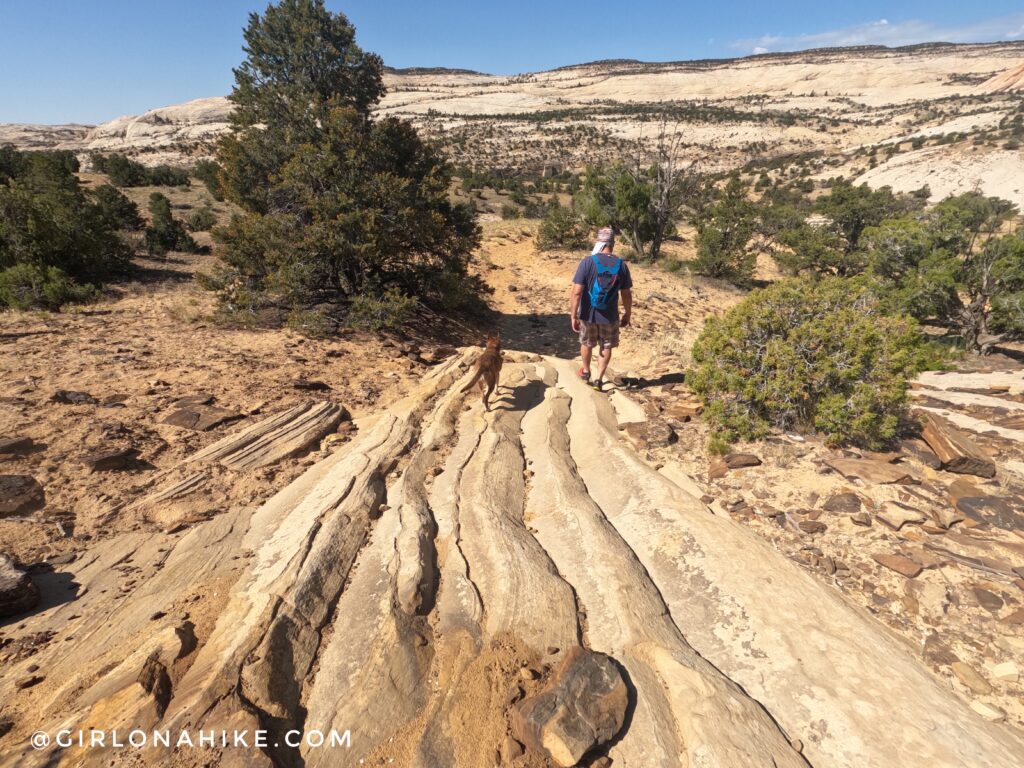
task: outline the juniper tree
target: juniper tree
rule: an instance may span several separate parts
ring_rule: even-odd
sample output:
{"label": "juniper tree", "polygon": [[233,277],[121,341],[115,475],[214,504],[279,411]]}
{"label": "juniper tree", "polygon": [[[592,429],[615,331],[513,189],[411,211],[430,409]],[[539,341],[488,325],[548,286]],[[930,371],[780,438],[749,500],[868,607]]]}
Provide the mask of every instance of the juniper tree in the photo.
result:
{"label": "juniper tree", "polygon": [[242,214],[214,232],[224,266],[219,282],[230,305],[240,287],[254,303],[273,296],[298,311],[318,302],[392,290],[437,303],[456,304],[473,296],[478,286],[467,274],[468,257],[480,238],[472,210],[448,201],[450,170],[437,149],[422,140],[410,124],[394,118],[374,119],[370,111],[384,94],[381,59],[356,45],[355,30],[343,14],[328,11],[321,0],[282,0],[261,14],[251,14],[244,34],[246,59],[234,72],[232,131],[220,141],[218,159],[224,196],[242,209]]}

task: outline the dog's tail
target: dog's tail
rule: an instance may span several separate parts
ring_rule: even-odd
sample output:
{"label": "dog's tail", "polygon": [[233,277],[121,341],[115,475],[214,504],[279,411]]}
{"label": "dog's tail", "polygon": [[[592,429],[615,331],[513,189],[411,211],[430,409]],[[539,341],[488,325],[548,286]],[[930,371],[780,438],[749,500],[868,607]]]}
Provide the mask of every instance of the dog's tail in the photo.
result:
{"label": "dog's tail", "polygon": [[477,369],[475,374],[468,384],[460,390],[463,393],[468,392],[477,382],[480,378],[483,372],[482,366],[478,365]]}

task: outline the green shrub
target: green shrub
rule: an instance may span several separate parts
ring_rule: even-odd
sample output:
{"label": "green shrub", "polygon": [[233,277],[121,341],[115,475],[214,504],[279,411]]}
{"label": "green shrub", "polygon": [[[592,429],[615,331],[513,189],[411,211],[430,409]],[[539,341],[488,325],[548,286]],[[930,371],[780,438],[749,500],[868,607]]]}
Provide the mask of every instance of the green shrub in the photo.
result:
{"label": "green shrub", "polygon": [[188,172],[184,169],[165,165],[161,165],[150,168],[119,153],[114,153],[105,156],[94,152],[90,157],[93,169],[108,176],[112,184],[117,187],[164,186],[189,186]]}
{"label": "green shrub", "polygon": [[224,201],[224,192],[222,188],[218,176],[219,166],[214,160],[199,160],[193,168],[193,175],[204,184],[215,200],[220,201]]}
{"label": "green shrub", "polygon": [[756,265],[756,254],[748,246],[756,227],[755,207],[747,198],[747,188],[737,177],[733,177],[726,186],[717,202],[709,206],[697,222],[697,258],[691,263],[691,269],[697,274],[727,280],[738,285],[746,285],[751,282]]}
{"label": "green shrub", "polygon": [[101,217],[111,229],[119,229],[129,231],[137,231],[143,228],[144,222],[139,212],[137,205],[112,185],[105,184],[97,187],[93,190],[93,195]]}
{"label": "green shrub", "polygon": [[355,42],[355,30],[344,15],[327,10],[321,0],[282,0],[251,16],[244,32],[246,59],[234,71],[232,130],[219,141],[217,177],[226,198],[243,211],[213,233],[224,270],[266,304],[299,309],[330,302],[359,308],[377,294],[375,286],[396,286],[400,294],[438,306],[474,292],[481,281],[468,273],[468,263],[481,235],[472,208],[449,200],[451,172],[440,148],[422,139],[410,122],[371,114],[384,92],[381,58],[361,50]]}
{"label": "green shrub", "polygon": [[416,299],[406,295],[396,288],[390,288],[381,295],[361,294],[352,298],[348,313],[348,321],[354,327],[376,332],[386,329],[392,329],[400,327],[408,320],[416,305]]}
{"label": "green shrub", "polygon": [[0,153],[0,270],[19,269],[8,275],[8,299],[2,303],[11,306],[50,306],[62,296],[77,300],[75,285],[100,282],[127,267],[132,250],[117,230],[128,223],[129,213],[122,203],[101,188],[94,194],[82,188],[76,175],[77,161],[66,152],[21,152],[5,147]]}
{"label": "green shrub", "polygon": [[582,248],[587,245],[587,233],[582,220],[572,208],[556,205],[552,205],[548,210],[538,228],[537,248],[542,251],[559,249],[570,250]]}
{"label": "green shrub", "polygon": [[191,212],[188,218],[188,227],[192,232],[209,231],[217,224],[217,218],[215,213],[211,207],[204,206]]}
{"label": "green shrub", "polygon": [[64,304],[74,302],[78,303],[91,300],[95,297],[96,289],[91,285],[80,285],[57,267],[43,267],[34,264],[22,263],[0,271],[0,305],[16,310],[41,309],[58,309]]}
{"label": "green shrub", "polygon": [[863,279],[826,278],[821,280],[791,279],[754,292],[720,318],[709,318],[693,349],[693,367],[687,381],[706,404],[705,416],[726,440],[762,438],[774,429],[820,432],[829,444],[850,443],[878,450],[898,436],[907,403],[907,378],[926,368],[938,365],[938,354],[924,342],[914,321],[907,317],[883,315],[868,283]]}
{"label": "green shrub", "polygon": [[198,245],[187,232],[181,222],[173,218],[169,199],[161,193],[154,192],[150,194],[149,209],[151,216],[150,224],[145,231],[145,242],[148,253],[152,256],[163,256],[169,251],[173,250],[194,253],[200,250]]}
{"label": "green shrub", "polygon": [[523,213],[522,209],[515,205],[509,204],[504,204],[501,208],[500,215],[503,220],[510,220],[522,218]]}

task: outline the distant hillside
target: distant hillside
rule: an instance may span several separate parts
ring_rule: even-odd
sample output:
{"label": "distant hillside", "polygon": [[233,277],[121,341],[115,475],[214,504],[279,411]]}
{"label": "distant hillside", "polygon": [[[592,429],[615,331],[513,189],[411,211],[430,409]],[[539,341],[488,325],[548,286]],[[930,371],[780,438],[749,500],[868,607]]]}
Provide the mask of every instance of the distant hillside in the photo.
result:
{"label": "distant hillside", "polygon": [[[997,169],[1016,168],[1015,121],[1024,84],[1024,42],[968,45],[933,43],[897,48],[867,46],[766,54],[730,59],[669,62],[601,61],[512,76],[496,76],[464,69],[417,67],[385,70],[387,93],[377,112],[408,119],[451,150],[456,164],[514,173],[579,167],[632,155],[654,137],[663,118],[684,137],[688,153],[707,170],[763,166],[771,170],[774,158],[815,157],[795,173],[862,177],[871,182],[894,178],[917,189],[929,174],[941,189],[991,185],[994,193],[1017,194]],[[55,146],[81,152],[125,152],[147,163],[189,163],[212,152],[215,138],[228,128],[230,104],[224,97],[209,97],[119,118],[98,126],[0,126],[0,141],[33,148]],[[942,145],[922,163],[910,162],[907,155],[933,144]],[[970,180],[956,169],[970,167]]]}

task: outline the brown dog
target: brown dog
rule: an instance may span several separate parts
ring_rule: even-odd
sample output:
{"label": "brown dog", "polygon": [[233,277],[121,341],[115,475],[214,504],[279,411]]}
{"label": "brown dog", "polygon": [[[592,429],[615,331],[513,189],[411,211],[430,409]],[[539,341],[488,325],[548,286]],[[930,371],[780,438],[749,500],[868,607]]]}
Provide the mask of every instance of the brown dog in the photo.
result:
{"label": "brown dog", "polygon": [[476,362],[476,372],[472,379],[461,391],[468,392],[473,386],[479,382],[483,391],[483,401],[485,410],[489,411],[489,397],[497,386],[502,362],[500,331],[496,338],[488,335],[485,349]]}

